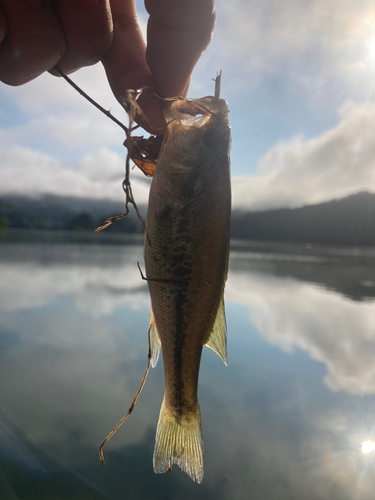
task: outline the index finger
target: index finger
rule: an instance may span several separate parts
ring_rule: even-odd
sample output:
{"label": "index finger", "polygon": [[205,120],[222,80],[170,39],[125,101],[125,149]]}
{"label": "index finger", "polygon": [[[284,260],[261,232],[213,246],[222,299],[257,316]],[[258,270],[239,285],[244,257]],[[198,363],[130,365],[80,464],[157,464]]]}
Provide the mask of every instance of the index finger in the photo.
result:
{"label": "index finger", "polygon": [[[113,42],[111,47],[107,54],[103,57],[102,62],[105,68],[108,80],[115,96],[121,104],[127,89],[137,89],[151,85],[151,74],[146,61],[146,48],[137,21],[136,8],[134,0],[110,0],[113,23]],[[163,130],[165,126],[164,118],[160,106],[149,100],[146,94],[142,94],[138,101],[149,123],[143,123],[141,117],[137,117],[136,121],[151,133],[155,130]]]}
{"label": "index finger", "polygon": [[202,53],[207,47],[211,39],[215,23],[214,0],[145,0],[145,5],[150,17],[148,23],[146,59],[152,75],[152,82],[155,92],[162,97],[170,97],[182,95],[187,90],[192,72]]}

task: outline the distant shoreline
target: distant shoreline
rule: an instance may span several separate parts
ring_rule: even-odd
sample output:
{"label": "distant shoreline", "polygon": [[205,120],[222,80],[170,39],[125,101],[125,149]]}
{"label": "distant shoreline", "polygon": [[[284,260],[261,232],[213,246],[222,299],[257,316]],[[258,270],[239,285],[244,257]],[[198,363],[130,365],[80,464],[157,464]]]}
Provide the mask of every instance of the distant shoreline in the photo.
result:
{"label": "distant shoreline", "polygon": [[[231,254],[249,252],[255,260],[257,254],[263,261],[266,254],[268,260],[297,260],[314,262],[314,260],[321,261],[322,258],[349,259],[357,258],[374,260],[375,265],[375,246],[361,246],[314,244],[307,244],[295,242],[260,241],[231,238],[230,243]],[[47,244],[51,245],[68,244],[131,245],[143,246],[144,235],[139,233],[110,233],[105,230],[99,233],[92,231],[50,230],[16,229],[9,228],[6,232],[0,232],[0,244],[8,243],[13,244]]]}
{"label": "distant shoreline", "polygon": [[[268,243],[272,244],[278,242],[306,245],[306,250],[311,245],[334,245],[342,247],[375,247],[375,193],[362,192],[337,200],[292,209],[286,208],[256,212],[233,210],[231,222],[231,238],[238,240]],[[0,233],[16,229],[54,231],[68,230],[72,232],[91,233],[96,228],[103,225],[106,218],[124,213],[124,204],[107,200],[99,200],[47,195],[39,198],[30,198],[10,195],[0,197]],[[137,234],[143,239],[144,227],[142,222],[132,210],[129,215],[109,226],[104,233]],[[146,219],[147,207],[143,206],[139,208],[144,221]]]}

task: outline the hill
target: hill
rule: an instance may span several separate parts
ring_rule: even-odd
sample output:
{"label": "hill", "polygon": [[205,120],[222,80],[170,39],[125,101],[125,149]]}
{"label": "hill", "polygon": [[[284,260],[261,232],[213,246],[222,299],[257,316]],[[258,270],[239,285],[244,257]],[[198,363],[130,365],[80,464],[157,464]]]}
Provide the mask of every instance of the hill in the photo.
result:
{"label": "hill", "polygon": [[[375,246],[375,194],[363,192],[342,199],[293,209],[282,209],[254,212],[234,211],[232,215],[231,238],[265,241],[368,246]],[[107,217],[123,213],[125,204],[118,202],[70,197],[61,197],[49,195],[38,198],[32,198],[12,196],[1,196],[0,201],[0,230],[6,227],[28,229],[41,229],[92,230],[101,225]],[[133,211],[124,219],[116,222],[105,231],[136,232],[143,232],[143,226]],[[146,206],[139,208],[144,219],[146,216]]]}
{"label": "hill", "polygon": [[243,212],[237,211],[233,213],[232,220],[231,234],[233,238],[256,240],[327,244],[366,246],[375,246],[375,194],[363,192],[342,199],[293,209],[282,209],[259,212]]}
{"label": "hill", "polygon": [[[32,229],[59,230],[63,229],[72,230],[92,230],[103,224],[108,217],[124,213],[124,204],[120,202],[115,202],[108,200],[99,200],[71,197],[62,197],[47,195],[37,198],[14,196],[9,195],[0,197],[0,227],[6,227],[21,229]],[[105,231],[139,232],[143,231],[143,226],[133,211],[125,218],[109,226]],[[146,209],[141,206],[141,212],[144,217]]]}

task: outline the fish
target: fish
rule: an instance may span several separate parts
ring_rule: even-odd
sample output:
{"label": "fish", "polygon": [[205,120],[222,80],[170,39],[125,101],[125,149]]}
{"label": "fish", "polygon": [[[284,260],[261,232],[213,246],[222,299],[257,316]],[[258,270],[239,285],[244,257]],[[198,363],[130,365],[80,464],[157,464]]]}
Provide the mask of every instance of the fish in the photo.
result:
{"label": "fish", "polygon": [[196,482],[201,483],[204,475],[201,419],[197,391],[202,349],[205,344],[218,354],[227,365],[227,335],[223,295],[228,269],[231,204],[230,159],[231,134],[228,119],[228,106],[225,100],[210,96],[198,99],[178,99],[166,100],[163,105],[167,125],[150,189],[144,249],[146,276],[151,302],[150,326],[151,366],[155,367],[162,349],[164,369],[165,391],[157,427],[153,460],[154,473],[166,473],[175,464]]}

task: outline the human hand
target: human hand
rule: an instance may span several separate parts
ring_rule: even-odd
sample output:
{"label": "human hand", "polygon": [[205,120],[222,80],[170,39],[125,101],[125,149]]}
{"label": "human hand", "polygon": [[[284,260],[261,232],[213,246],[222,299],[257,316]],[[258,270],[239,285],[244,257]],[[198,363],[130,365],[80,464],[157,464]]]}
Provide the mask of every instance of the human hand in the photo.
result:
{"label": "human hand", "polygon": [[[182,95],[186,93],[193,68],[210,41],[214,25],[213,0],[145,0],[145,6],[150,15],[148,26],[148,44],[146,49],[137,21],[134,0],[0,0],[0,80],[9,85],[22,85],[58,64],[63,71],[68,73],[102,60],[114,95],[121,102],[125,89],[136,89],[151,85],[156,93],[163,97]],[[165,124],[160,105],[151,101],[145,93],[138,101],[149,123],[142,125],[150,131],[159,133]]]}

